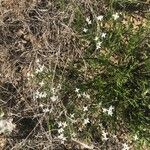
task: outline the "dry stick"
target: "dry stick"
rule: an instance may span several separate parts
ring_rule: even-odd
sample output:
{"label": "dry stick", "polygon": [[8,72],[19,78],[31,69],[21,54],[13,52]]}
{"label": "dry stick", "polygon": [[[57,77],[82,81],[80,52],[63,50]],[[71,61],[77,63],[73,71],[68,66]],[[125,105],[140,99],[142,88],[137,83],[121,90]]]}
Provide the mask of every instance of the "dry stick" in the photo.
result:
{"label": "dry stick", "polygon": [[88,145],[77,140],[73,138],[71,140],[76,143],[80,145],[84,148],[91,150],[95,149],[94,148],[94,146],[92,145]]}

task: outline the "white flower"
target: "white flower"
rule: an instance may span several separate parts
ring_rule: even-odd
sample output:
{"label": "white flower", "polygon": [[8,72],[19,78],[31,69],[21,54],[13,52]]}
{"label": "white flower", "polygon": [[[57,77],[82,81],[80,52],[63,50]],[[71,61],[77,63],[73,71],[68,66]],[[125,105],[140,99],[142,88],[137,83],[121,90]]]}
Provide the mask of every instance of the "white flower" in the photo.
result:
{"label": "white flower", "polygon": [[86,18],[86,21],[89,25],[92,24],[91,20],[88,18]]}
{"label": "white flower", "polygon": [[29,77],[33,78],[35,76],[30,72],[27,73],[27,77],[29,80]]}
{"label": "white flower", "polygon": [[108,133],[102,130],[102,137],[103,135],[102,140],[107,141],[109,139],[107,137]]}
{"label": "white flower", "polygon": [[84,96],[88,99],[90,99],[90,95],[88,94],[87,94]]}
{"label": "white flower", "polygon": [[106,108],[102,108],[102,110],[105,114],[108,110]]}
{"label": "white flower", "polygon": [[62,127],[63,126],[62,122],[58,122],[58,127]]}
{"label": "white flower", "polygon": [[85,125],[89,123],[90,123],[89,118],[85,118],[87,119],[84,119],[84,123],[83,124]]}
{"label": "white flower", "polygon": [[98,124],[100,128],[104,128],[103,127],[102,123],[100,123]]}
{"label": "white flower", "polygon": [[86,33],[88,30],[89,29],[84,28],[83,31],[84,32]]}
{"label": "white flower", "polygon": [[54,101],[58,100],[58,96],[53,95],[51,98],[52,102],[56,102]]}
{"label": "white flower", "polygon": [[111,136],[115,139],[117,138],[117,135],[115,135]]}
{"label": "white flower", "polygon": [[119,14],[117,13],[116,13],[112,15],[113,19],[116,20],[119,18]]}
{"label": "white flower", "polygon": [[74,116],[76,114],[72,113],[74,114],[70,114],[70,119],[72,123],[76,123],[77,121]]}
{"label": "white flower", "polygon": [[82,97],[81,96],[81,94],[77,94],[78,98]]}
{"label": "white flower", "polygon": [[63,133],[61,133],[58,137],[58,139],[62,140],[61,142],[63,145],[65,140],[66,142],[66,136],[65,138]]}
{"label": "white flower", "polygon": [[66,124],[68,123],[64,122],[62,124],[64,128],[68,125]]}
{"label": "white flower", "polygon": [[55,88],[51,88],[52,93],[55,93],[56,89]]}
{"label": "white flower", "polygon": [[44,110],[43,108],[43,112],[46,113],[50,111],[50,109],[49,108],[45,108]]}
{"label": "white flower", "polygon": [[44,105],[42,104],[39,105],[42,109]]}
{"label": "white flower", "polygon": [[66,140],[66,136],[65,138],[63,133],[59,135],[58,138],[64,140]]}
{"label": "white flower", "polygon": [[77,122],[77,120],[73,119],[71,120],[73,124]]}
{"label": "white flower", "polygon": [[64,129],[67,125],[67,123],[65,122],[60,122],[62,121],[58,122],[58,127],[63,127]]}
{"label": "white flower", "polygon": [[83,129],[84,128],[80,127],[79,126],[78,131],[82,131]]}
{"label": "white flower", "polygon": [[36,75],[37,74],[41,72],[40,69],[37,68],[35,71]]}
{"label": "white flower", "polygon": [[106,33],[102,33],[101,36],[103,38],[107,37],[106,36]]}
{"label": "white flower", "polygon": [[47,94],[46,92],[39,92],[38,90],[34,93],[33,94],[33,99],[36,100],[38,98],[44,98],[48,95]]}
{"label": "white flower", "polygon": [[113,115],[113,111],[114,107],[112,106],[110,106],[108,110],[108,115],[112,116]]}
{"label": "white flower", "polygon": [[38,84],[42,87],[44,84],[44,82],[42,81]]}
{"label": "white flower", "polygon": [[76,88],[75,90],[76,94],[77,92],[78,94],[80,89]]}
{"label": "white flower", "polygon": [[102,106],[102,102],[101,101],[98,105],[100,108]]}
{"label": "white flower", "polygon": [[83,111],[88,111],[88,107],[86,105],[84,108],[83,106]]}
{"label": "white flower", "polygon": [[7,132],[10,133],[13,131],[16,126],[16,125],[11,122],[14,120],[10,119],[7,119],[3,120],[5,119],[0,119],[0,134],[2,134],[3,132],[3,134]]}
{"label": "white flower", "polygon": [[114,107],[111,105],[108,109],[104,108],[102,108],[103,112],[106,113],[111,116],[113,115],[113,111]]}
{"label": "white flower", "polygon": [[41,94],[40,92],[40,97],[38,98],[44,98],[48,95],[47,94],[46,92],[42,92]]}
{"label": "white flower", "polygon": [[65,131],[63,130],[65,129],[62,128],[58,129],[58,131],[59,135],[61,133]]}
{"label": "white flower", "polygon": [[83,95],[85,98],[90,99],[90,95],[85,93],[84,91]]}
{"label": "white flower", "polygon": [[97,41],[99,40],[99,37],[97,35],[94,40]]}
{"label": "white flower", "polygon": [[102,41],[101,43],[100,41],[96,43],[96,49],[102,48],[101,47]]}
{"label": "white flower", "polygon": [[135,141],[138,140],[138,136],[137,135],[133,135],[135,136],[133,137]]}
{"label": "white flower", "polygon": [[70,135],[75,138],[76,136],[76,132],[75,134],[74,132]]}
{"label": "white flower", "polygon": [[102,138],[103,141],[106,141],[110,138],[105,137]]}
{"label": "white flower", "polygon": [[125,143],[121,145],[123,146],[122,150],[129,150],[131,148]]}
{"label": "white flower", "polygon": [[33,92],[33,96],[34,100],[38,98],[40,93],[38,90],[34,93]]}
{"label": "white flower", "polygon": [[39,68],[40,72],[42,72],[43,71],[45,66],[44,65],[40,65]]}
{"label": "white flower", "polygon": [[75,113],[74,115],[74,113],[69,116],[72,118],[74,118]]}
{"label": "white flower", "polygon": [[43,72],[45,66],[43,65],[39,65],[35,72],[37,74]]}
{"label": "white flower", "polygon": [[104,20],[103,19],[103,16],[101,15],[99,16],[97,16],[97,20],[100,21]]}
{"label": "white flower", "polygon": [[60,89],[62,88],[62,85],[60,84],[58,84],[57,88]]}

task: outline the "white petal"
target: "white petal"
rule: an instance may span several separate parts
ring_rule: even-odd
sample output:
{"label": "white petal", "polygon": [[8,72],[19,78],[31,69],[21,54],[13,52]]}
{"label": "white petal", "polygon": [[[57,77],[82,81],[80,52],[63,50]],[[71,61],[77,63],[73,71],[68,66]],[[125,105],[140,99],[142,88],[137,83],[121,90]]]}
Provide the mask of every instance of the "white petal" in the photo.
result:
{"label": "white petal", "polygon": [[103,20],[103,16],[101,15],[97,17],[97,20],[102,21]]}

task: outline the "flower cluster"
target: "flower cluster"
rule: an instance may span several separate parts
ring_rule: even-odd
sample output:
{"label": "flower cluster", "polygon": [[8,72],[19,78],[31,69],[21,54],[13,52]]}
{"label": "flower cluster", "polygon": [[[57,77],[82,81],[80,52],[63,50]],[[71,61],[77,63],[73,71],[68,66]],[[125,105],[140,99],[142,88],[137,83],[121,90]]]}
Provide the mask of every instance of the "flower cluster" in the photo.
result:
{"label": "flower cluster", "polygon": [[41,61],[38,59],[36,61],[37,67],[35,71],[36,74],[41,73],[44,71],[45,66],[40,64],[39,62]]}
{"label": "flower cluster", "polygon": [[112,15],[113,19],[116,20],[119,18],[119,14],[117,13],[116,13]]}
{"label": "flower cluster", "polygon": [[58,100],[59,99],[58,94],[61,89],[61,85],[59,84],[56,88],[52,87],[54,88],[51,88],[51,92],[52,96],[50,98],[52,102],[54,102]]}
{"label": "flower cluster", "polygon": [[108,132],[105,132],[103,129],[102,132],[102,139],[103,141],[107,141],[108,140],[108,136],[107,138],[108,135]]}
{"label": "flower cluster", "polygon": [[112,116],[113,114],[114,107],[112,106],[111,105],[108,109],[104,108],[102,108],[103,112],[108,114],[108,115]]}
{"label": "flower cluster", "polygon": [[123,147],[122,150],[129,150],[130,148],[127,143],[123,143],[122,146]]}
{"label": "flower cluster", "polygon": [[46,92],[39,92],[39,90],[38,90],[34,93],[33,94],[33,99],[35,100],[39,98],[39,99],[44,98],[46,98],[47,94]]}
{"label": "flower cluster", "polygon": [[[95,37],[96,45],[96,49],[100,49],[102,45],[102,41],[100,41],[100,38],[102,38],[102,39],[106,37],[106,33],[103,33],[103,31],[100,35]],[[102,22],[104,18],[104,16],[102,15],[100,15],[96,17],[96,19],[99,23],[99,21]],[[117,13],[116,13],[112,15],[112,17],[115,21],[116,20],[119,18],[119,14]],[[91,25],[92,23],[92,21],[89,16],[88,18],[87,16],[86,21],[88,25]],[[86,28],[84,28],[83,31],[85,33],[87,33],[88,29]]]}
{"label": "flower cluster", "polygon": [[84,92],[83,93],[79,91],[81,90],[78,88],[76,88],[75,91],[77,94],[78,98],[83,97],[87,99],[90,99],[90,95]]}
{"label": "flower cluster", "polygon": [[102,21],[104,17],[103,15],[99,15],[101,16],[97,16],[97,19],[98,21]]}
{"label": "flower cluster", "polygon": [[86,21],[89,25],[92,24],[92,20],[91,22],[90,18],[86,18]]}
{"label": "flower cluster", "polygon": [[64,130],[67,126],[67,123],[65,122],[58,122],[58,129],[59,127],[58,132],[59,136],[58,134],[58,139],[61,140],[62,145],[66,140],[66,138],[64,134]]}

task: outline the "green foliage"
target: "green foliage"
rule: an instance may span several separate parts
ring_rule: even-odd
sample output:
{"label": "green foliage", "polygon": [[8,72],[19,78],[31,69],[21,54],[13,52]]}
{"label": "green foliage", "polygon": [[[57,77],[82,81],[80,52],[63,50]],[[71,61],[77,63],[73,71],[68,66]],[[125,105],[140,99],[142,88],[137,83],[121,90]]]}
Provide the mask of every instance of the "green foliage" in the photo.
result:
{"label": "green foliage", "polygon": [[[88,80],[83,84],[87,86],[86,90],[87,89],[93,91],[93,93],[97,93],[93,96],[97,99],[93,102],[97,106],[100,102],[104,106],[108,107],[111,105],[115,106],[115,117],[109,118],[110,121],[108,121],[108,117],[102,116],[101,117],[102,122],[114,130],[113,124],[119,124],[121,119],[125,126],[127,126],[131,133],[138,133],[141,138],[148,139],[149,137],[149,125],[150,121],[149,117],[150,111],[149,105],[150,85],[150,62],[148,50],[149,48],[148,43],[143,44],[146,41],[147,33],[149,33],[149,28],[140,26],[138,29],[134,30],[134,26],[132,22],[128,21],[128,27],[125,23],[124,25],[121,20],[112,22],[111,28],[103,29],[107,34],[107,38],[103,42],[102,48],[106,48],[109,52],[105,55],[101,55],[101,49],[97,55],[93,55],[95,48],[94,46],[89,46],[86,52],[85,60],[88,64],[97,74],[95,75],[90,74],[93,77],[92,80]],[[84,18],[77,14],[79,18],[78,17],[75,23],[75,26],[78,26],[78,29],[83,29]],[[115,64],[111,62],[110,57],[116,54],[120,59],[119,63]],[[87,35],[90,37],[86,38],[90,41],[90,45],[93,45],[94,40],[94,36],[88,31]],[[93,26],[94,29],[88,28],[94,35],[97,32]],[[96,71],[102,68],[104,68],[101,74]],[[104,17],[108,19],[103,22],[109,21],[109,15]],[[131,17],[129,13],[124,14]],[[77,85],[80,87],[82,84]],[[127,41],[125,42],[126,37]]]}

